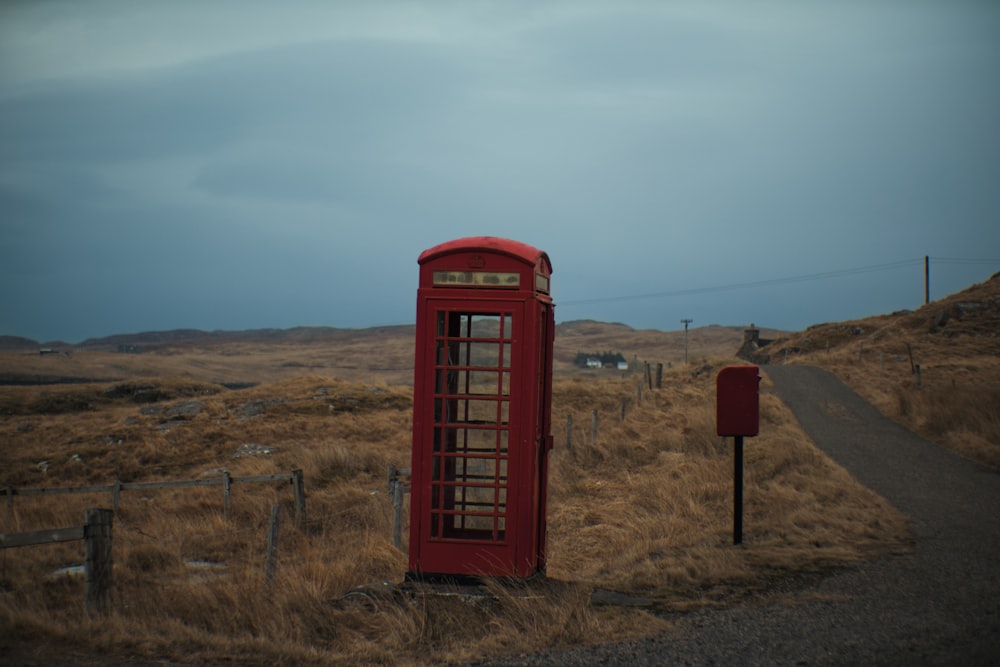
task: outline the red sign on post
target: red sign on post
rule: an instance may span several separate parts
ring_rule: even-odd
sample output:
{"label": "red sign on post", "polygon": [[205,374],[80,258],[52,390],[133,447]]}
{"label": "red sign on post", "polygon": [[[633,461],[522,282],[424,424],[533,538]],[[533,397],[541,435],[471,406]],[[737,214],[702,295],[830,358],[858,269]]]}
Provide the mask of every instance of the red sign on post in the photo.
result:
{"label": "red sign on post", "polygon": [[755,366],[732,366],[721,369],[717,377],[717,435],[722,436],[756,436],[759,432],[759,368]]}

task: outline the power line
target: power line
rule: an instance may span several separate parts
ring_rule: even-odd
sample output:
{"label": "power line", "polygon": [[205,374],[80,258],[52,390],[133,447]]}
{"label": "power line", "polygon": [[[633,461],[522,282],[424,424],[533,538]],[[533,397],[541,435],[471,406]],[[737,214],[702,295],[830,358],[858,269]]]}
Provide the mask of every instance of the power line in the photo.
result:
{"label": "power line", "polygon": [[944,258],[931,256],[929,259],[937,263],[952,264],[991,264],[996,265],[1000,264],[1000,259],[994,258]]}
{"label": "power line", "polygon": [[[653,299],[719,292],[825,279],[870,273],[923,265],[924,257],[882,264],[810,274],[742,283],[652,293],[628,295],[566,301],[561,302],[559,306],[583,305],[634,300]],[[991,261],[1000,263],[1000,260],[980,260],[985,263]]]}

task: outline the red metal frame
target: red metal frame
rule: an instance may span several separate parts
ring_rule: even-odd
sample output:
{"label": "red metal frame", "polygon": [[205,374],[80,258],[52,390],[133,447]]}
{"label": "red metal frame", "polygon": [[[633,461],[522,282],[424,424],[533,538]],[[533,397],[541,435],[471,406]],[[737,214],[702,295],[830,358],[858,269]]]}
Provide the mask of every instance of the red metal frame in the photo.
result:
{"label": "red metal frame", "polygon": [[522,243],[489,237],[453,240],[422,253],[417,314],[409,575],[528,576],[545,568],[547,454],[551,447],[551,370],[554,327],[552,300],[547,292],[551,267],[546,254]]}

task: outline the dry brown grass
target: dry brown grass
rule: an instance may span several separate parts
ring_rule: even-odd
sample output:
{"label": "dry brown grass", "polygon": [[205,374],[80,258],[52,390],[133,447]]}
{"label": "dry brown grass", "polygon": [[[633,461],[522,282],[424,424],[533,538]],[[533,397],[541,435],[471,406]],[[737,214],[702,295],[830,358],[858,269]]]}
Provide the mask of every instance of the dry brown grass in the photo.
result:
{"label": "dry brown grass", "polygon": [[[8,381],[35,381],[92,379],[105,382],[133,378],[154,378],[173,377],[214,384],[247,384],[268,383],[314,374],[361,382],[405,385],[412,383],[413,361],[413,326],[358,330],[332,330],[325,336],[313,339],[298,340],[292,329],[272,338],[256,339],[235,334],[206,341],[198,338],[139,344],[140,353],[119,353],[115,344],[92,344],[59,348],[59,353],[41,355],[36,350],[0,349],[0,376]],[[143,336],[137,335],[126,339],[141,341]]]}
{"label": "dry brown grass", "polygon": [[[144,335],[114,337],[103,343],[61,347],[58,354],[40,355],[36,349],[0,348],[0,381],[95,380],[105,382],[135,378],[175,378],[213,384],[245,384],[268,383],[310,375],[319,375],[372,384],[411,385],[413,377],[414,326],[350,330],[288,330],[258,337],[236,332],[206,339],[167,332],[158,336]],[[609,372],[578,369],[572,364],[578,352],[621,351],[630,362],[654,361],[665,365],[680,364],[684,361],[684,333],[677,331],[635,330],[624,325],[577,320],[557,325],[554,359],[555,374],[605,377]],[[739,327],[709,326],[691,329],[689,336],[690,360],[730,355],[738,348],[743,335]],[[135,354],[116,352],[120,339],[138,344],[143,353]],[[763,335],[773,337],[777,332],[763,330]]]}
{"label": "dry brown grass", "polygon": [[[581,577],[600,586],[658,597],[665,602],[687,605],[706,602],[735,585],[755,586],[769,570],[814,569],[861,558],[892,546],[892,540],[905,532],[902,518],[884,501],[857,484],[806,440],[787,408],[770,393],[762,397],[762,435],[747,442],[745,515],[747,538],[743,548],[732,548],[732,442],[715,436],[714,379],[722,364],[716,364],[694,376],[683,369],[671,372],[663,390],[650,394],[621,421],[608,417],[620,403],[605,401],[605,422],[596,445],[586,440],[571,451],[556,451],[553,463],[553,503],[550,538],[553,552],[565,555],[551,564],[550,573],[560,577]],[[557,413],[574,412],[574,423],[585,420],[595,397],[573,393],[565,397],[565,382],[556,395]],[[618,386],[618,394],[626,394],[635,387],[627,381]]]}
{"label": "dry brown grass", "polygon": [[[769,351],[775,363],[789,363],[806,363],[828,368],[889,417],[926,438],[981,463],[1000,469],[1000,292],[1000,273],[989,280],[917,310],[843,323],[820,325],[777,342]],[[919,381],[912,368],[920,365]]]}
{"label": "dry brown grass", "polygon": [[[714,377],[726,359],[667,370],[663,389],[636,398],[636,377],[559,377],[555,384],[548,582],[527,586],[491,583],[492,597],[477,602],[418,595],[389,597],[360,607],[336,603],[348,590],[378,581],[401,582],[406,556],[391,546],[391,507],[385,491],[386,465],[409,466],[411,389],[310,375],[233,391],[185,378],[132,380],[99,385],[5,388],[0,393],[3,486],[58,486],[218,475],[223,468],[238,476],[303,469],[306,481],[308,522],[301,530],[292,525],[292,497],[287,484],[234,485],[231,520],[223,520],[221,490],[125,492],[116,519],[114,613],[107,619],[85,617],[81,577],[49,576],[58,567],[83,561],[81,543],[4,550],[0,581],[0,660],[172,661],[193,663],[288,664],[370,663],[402,664],[470,660],[486,655],[537,650],[542,647],[619,640],[665,630],[669,624],[651,610],[589,605],[591,590],[602,587],[653,598],[659,610],[724,603],[791,573],[822,570],[905,545],[905,520],[886,503],[861,487],[810,445],[783,404],[765,393],[762,403],[763,435],[747,442],[745,544],[732,547],[732,470],[730,444],[714,435]],[[12,517],[0,509],[0,533],[78,524],[86,507],[109,505],[107,496],[17,497]],[[268,588],[263,577],[267,516],[273,503],[285,508],[277,580]],[[271,455],[233,458],[247,444],[264,445]],[[566,416],[574,418],[573,449],[564,447]],[[590,415],[599,409],[599,440],[590,442]],[[630,399],[626,419],[620,420],[622,396]]]}
{"label": "dry brown grass", "polygon": [[[167,342],[144,354],[118,354],[101,347],[76,348],[67,356],[0,350],[0,367],[8,377],[108,378],[92,384],[0,388],[0,486],[59,486],[215,476],[224,468],[235,476],[304,470],[309,521],[301,529],[293,526],[291,490],[283,483],[234,486],[231,519],[223,519],[220,488],[124,493],[116,519],[114,612],[106,619],[85,616],[81,576],[51,576],[57,568],[82,562],[82,543],[67,543],[0,551],[0,662],[60,661],[280,664],[423,664],[641,636],[669,628],[660,611],[726,603],[795,573],[819,571],[907,548],[905,518],[838,468],[809,442],[785,406],[763,387],[761,436],[747,441],[744,545],[732,547],[732,443],[714,436],[714,378],[740,343],[740,330],[712,327],[691,330],[691,367],[683,367],[683,335],[578,321],[558,330],[549,513],[549,580],[528,585],[492,581],[489,597],[471,600],[420,595],[389,595],[360,606],[337,603],[346,592],[366,584],[401,581],[407,558],[391,546],[391,507],[385,492],[386,465],[409,466],[412,327],[356,332],[295,331],[294,340],[218,339],[198,345]],[[771,347],[773,360],[827,366],[886,413],[917,432],[980,461],[1000,468],[1000,277],[911,313],[812,327]],[[108,496],[17,497],[12,514],[0,508],[0,533],[79,524],[87,507],[110,505]],[[609,350],[667,366],[663,389],[636,398],[637,375],[572,368],[576,352]],[[274,503],[285,508],[277,579],[268,587],[263,575],[267,517]],[[592,606],[589,595],[596,586],[651,598],[653,609]],[[590,441],[591,413],[599,410],[599,438]],[[220,383],[260,383],[240,391],[225,390]],[[565,442],[566,417],[573,417],[572,449]],[[234,457],[248,447],[270,455]],[[911,355],[921,369],[920,385],[911,371]],[[626,418],[620,419],[622,397],[628,400]]]}

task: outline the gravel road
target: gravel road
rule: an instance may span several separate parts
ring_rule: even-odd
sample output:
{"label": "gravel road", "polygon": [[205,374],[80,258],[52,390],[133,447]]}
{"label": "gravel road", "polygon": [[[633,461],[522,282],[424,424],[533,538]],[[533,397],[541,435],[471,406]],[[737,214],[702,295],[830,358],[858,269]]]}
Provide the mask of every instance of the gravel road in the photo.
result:
{"label": "gravel road", "polygon": [[773,379],[775,393],[788,405],[812,440],[858,480],[890,501],[910,517],[915,540],[912,554],[865,563],[810,582],[806,591],[791,595],[767,594],[730,609],[704,611],[676,617],[676,631],[642,641],[523,656],[483,664],[501,665],[1000,665],[1000,474],[943,450],[888,420],[833,375],[818,368],[803,366],[773,366],[762,369]]}

